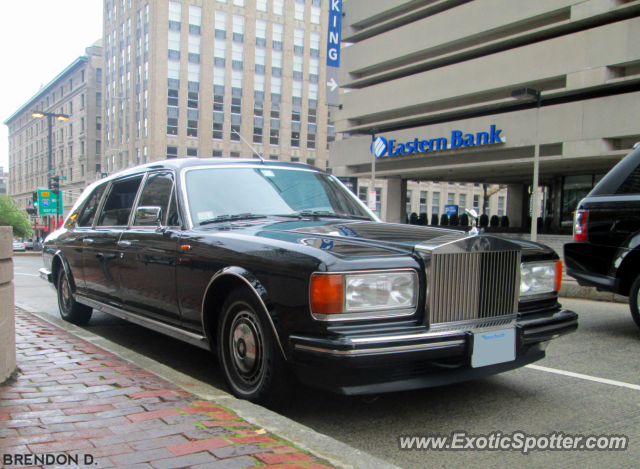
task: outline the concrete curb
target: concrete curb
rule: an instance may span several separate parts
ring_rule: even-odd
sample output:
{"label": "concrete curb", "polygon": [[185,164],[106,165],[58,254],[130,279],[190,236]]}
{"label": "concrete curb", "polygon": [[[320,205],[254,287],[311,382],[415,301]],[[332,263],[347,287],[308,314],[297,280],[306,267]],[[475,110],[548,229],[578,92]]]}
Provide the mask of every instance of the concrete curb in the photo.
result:
{"label": "concrete curb", "polygon": [[141,368],[171,382],[208,401],[216,401],[235,412],[242,418],[251,423],[278,435],[299,447],[317,456],[345,469],[401,469],[396,466],[381,460],[369,454],[338,441],[267,409],[246,401],[239,400],[227,393],[174,370],[156,361],[113,343],[97,335],[52,316],[16,302],[15,306],[86,341],[115,354]]}

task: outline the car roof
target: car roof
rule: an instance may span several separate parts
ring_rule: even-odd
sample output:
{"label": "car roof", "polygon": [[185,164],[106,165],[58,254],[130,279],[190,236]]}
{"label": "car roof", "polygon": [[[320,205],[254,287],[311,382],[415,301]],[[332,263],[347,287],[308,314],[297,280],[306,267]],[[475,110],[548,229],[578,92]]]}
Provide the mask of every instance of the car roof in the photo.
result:
{"label": "car roof", "polygon": [[316,170],[322,173],[321,169],[302,163],[283,162],[271,160],[266,160],[262,161],[256,158],[231,158],[219,157],[203,158],[192,157],[188,158],[175,158],[152,162],[133,167],[120,171],[109,176],[101,181],[119,178],[126,176],[138,174],[151,170],[158,169],[169,169],[178,171],[185,168],[196,166],[211,166],[213,167],[221,165],[254,165],[258,164],[271,167],[294,168],[303,168]]}
{"label": "car roof", "polygon": [[594,188],[587,197],[604,196],[616,194],[619,188],[629,176],[640,164],[640,147],[635,149],[624,158],[615,166],[605,176]]}

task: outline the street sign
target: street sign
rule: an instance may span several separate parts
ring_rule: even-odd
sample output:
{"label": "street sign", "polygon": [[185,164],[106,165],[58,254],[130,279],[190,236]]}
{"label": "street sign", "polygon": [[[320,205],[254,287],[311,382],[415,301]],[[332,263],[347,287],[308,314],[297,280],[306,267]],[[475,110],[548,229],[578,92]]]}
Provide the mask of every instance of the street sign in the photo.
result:
{"label": "street sign", "polygon": [[38,190],[38,211],[40,215],[57,215],[58,211],[57,196],[55,192],[50,190]]}
{"label": "street sign", "polygon": [[451,216],[455,214],[456,216],[458,213],[458,205],[445,205],[445,214],[450,217]]}
{"label": "street sign", "polygon": [[329,15],[327,51],[326,74],[326,100],[327,104],[339,105],[339,80],[340,52],[342,21],[342,0],[329,0],[330,9]]}
{"label": "street sign", "polygon": [[65,176],[59,176],[59,180],[67,180],[67,177]]}
{"label": "street sign", "polygon": [[371,210],[376,210],[377,206],[377,197],[376,190],[371,190],[373,191],[369,191],[369,193],[368,208]]}

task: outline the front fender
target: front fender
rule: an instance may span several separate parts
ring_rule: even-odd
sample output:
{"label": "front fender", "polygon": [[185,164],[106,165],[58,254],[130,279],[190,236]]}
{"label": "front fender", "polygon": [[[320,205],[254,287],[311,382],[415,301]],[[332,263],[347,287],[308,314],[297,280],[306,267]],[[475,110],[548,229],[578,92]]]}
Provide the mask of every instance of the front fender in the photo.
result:
{"label": "front fender", "polygon": [[54,288],[57,289],[58,280],[58,276],[61,268],[65,270],[72,292],[76,292],[76,287],[74,279],[68,262],[63,252],[59,248],[52,254],[51,267],[51,271]]}
{"label": "front fender", "polygon": [[[206,289],[201,308],[202,322],[206,334],[210,336],[215,329],[213,327],[213,320],[217,324],[218,315],[211,316],[210,314],[206,314],[210,309],[211,304],[215,302],[215,298],[223,297],[219,293],[223,292],[228,293],[229,280],[233,279],[233,283],[238,283],[243,284],[249,287],[255,295],[261,304],[267,317],[281,352],[286,361],[287,357],[281,339],[283,335],[276,325],[274,305],[267,291],[257,277],[249,271],[241,267],[235,266],[230,266],[222,269],[213,276]],[[215,337],[209,337],[210,343],[215,343]]]}

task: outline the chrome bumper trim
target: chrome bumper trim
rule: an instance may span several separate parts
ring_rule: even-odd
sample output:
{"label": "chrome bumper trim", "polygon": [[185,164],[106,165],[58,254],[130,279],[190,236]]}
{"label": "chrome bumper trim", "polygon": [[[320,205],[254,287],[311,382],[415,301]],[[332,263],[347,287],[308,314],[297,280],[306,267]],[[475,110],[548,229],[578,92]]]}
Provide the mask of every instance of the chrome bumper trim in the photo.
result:
{"label": "chrome bumper trim", "polygon": [[439,348],[465,345],[465,340],[454,340],[456,341],[439,342],[427,344],[408,345],[402,346],[376,348],[374,349],[346,350],[333,350],[296,344],[295,348],[301,350],[311,351],[323,353],[340,356],[356,356],[369,355],[381,353],[393,352],[414,351],[429,350]]}

